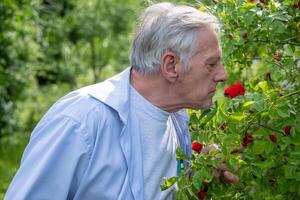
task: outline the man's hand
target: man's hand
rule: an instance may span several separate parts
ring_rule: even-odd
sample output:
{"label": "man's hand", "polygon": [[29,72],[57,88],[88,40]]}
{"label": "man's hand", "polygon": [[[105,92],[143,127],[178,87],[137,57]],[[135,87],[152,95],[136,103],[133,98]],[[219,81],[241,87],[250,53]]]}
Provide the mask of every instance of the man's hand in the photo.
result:
{"label": "man's hand", "polygon": [[[233,173],[229,171],[228,171],[227,167],[225,163],[221,163],[218,169],[213,169],[212,172],[213,176],[217,178],[220,182],[231,183],[238,183],[239,181],[239,177]],[[206,154],[213,150],[220,150],[219,146],[215,144],[213,144],[211,145],[206,146],[202,149],[201,153]],[[238,170],[237,168],[236,170]]]}

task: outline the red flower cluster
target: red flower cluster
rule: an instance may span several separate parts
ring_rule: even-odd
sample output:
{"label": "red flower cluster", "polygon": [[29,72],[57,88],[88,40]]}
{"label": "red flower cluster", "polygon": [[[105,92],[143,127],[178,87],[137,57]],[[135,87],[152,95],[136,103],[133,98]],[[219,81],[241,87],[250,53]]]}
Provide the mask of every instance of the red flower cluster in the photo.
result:
{"label": "red flower cluster", "polygon": [[200,153],[203,147],[204,146],[200,143],[196,141],[195,140],[192,144],[192,150],[197,151],[195,152]]}
{"label": "red flower cluster", "polygon": [[274,134],[269,134],[269,139],[273,142],[277,142],[277,136]]}
{"label": "red flower cluster", "polygon": [[234,98],[234,97],[242,95],[243,96],[245,94],[246,90],[244,86],[239,82],[238,82],[234,84],[233,85],[226,88],[224,92],[224,95],[230,98]]}
{"label": "red flower cluster", "polygon": [[254,139],[252,135],[248,133],[246,133],[243,139],[242,145],[245,147],[249,144],[253,143]]}
{"label": "red flower cluster", "polygon": [[286,136],[290,135],[291,131],[292,126],[291,128],[291,126],[286,126],[286,128],[285,126],[283,130]]}
{"label": "red flower cluster", "polygon": [[205,198],[206,194],[206,192],[204,191],[199,191],[198,194],[198,198],[201,200],[203,200]]}

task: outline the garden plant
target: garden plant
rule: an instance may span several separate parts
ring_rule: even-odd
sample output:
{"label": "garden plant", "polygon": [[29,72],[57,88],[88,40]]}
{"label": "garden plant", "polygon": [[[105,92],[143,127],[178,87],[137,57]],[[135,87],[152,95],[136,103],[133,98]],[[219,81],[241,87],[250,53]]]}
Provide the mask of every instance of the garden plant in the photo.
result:
{"label": "garden plant", "polygon": [[[232,0],[204,1],[197,7],[202,11],[208,11],[218,15],[222,25],[222,37],[223,61],[227,69],[229,79],[220,90],[215,102],[211,109],[204,111],[190,111],[190,131],[192,139],[192,155],[184,155],[179,147],[176,158],[183,163],[179,176],[166,179],[162,189],[166,189],[177,182],[178,187],[177,199],[279,199],[300,199],[300,116],[299,112],[300,102],[300,21],[300,1],[288,0],[283,1],[263,0],[258,1]],[[228,177],[233,180],[228,182]]]}

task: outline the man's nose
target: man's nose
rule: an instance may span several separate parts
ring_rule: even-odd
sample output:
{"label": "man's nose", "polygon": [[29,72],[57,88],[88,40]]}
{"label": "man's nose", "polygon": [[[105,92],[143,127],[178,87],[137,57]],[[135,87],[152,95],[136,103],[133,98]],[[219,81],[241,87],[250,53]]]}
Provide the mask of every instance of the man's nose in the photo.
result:
{"label": "man's nose", "polygon": [[227,78],[227,74],[225,68],[223,64],[222,63],[219,67],[219,69],[215,76],[214,81],[217,82],[221,82],[226,81],[228,77]]}

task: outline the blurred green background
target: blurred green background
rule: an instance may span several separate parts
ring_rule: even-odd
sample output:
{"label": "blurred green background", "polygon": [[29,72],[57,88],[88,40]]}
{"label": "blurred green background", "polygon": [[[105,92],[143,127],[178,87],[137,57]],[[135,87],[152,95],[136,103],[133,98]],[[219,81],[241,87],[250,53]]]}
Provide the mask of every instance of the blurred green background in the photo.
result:
{"label": "blurred green background", "polygon": [[129,64],[130,47],[136,21],[143,8],[148,5],[147,1],[136,0],[15,0],[0,0],[0,156],[0,199],[3,199],[8,186],[19,165],[22,153],[30,137],[30,133],[39,120],[56,100],[72,90],[101,81],[125,69]]}

